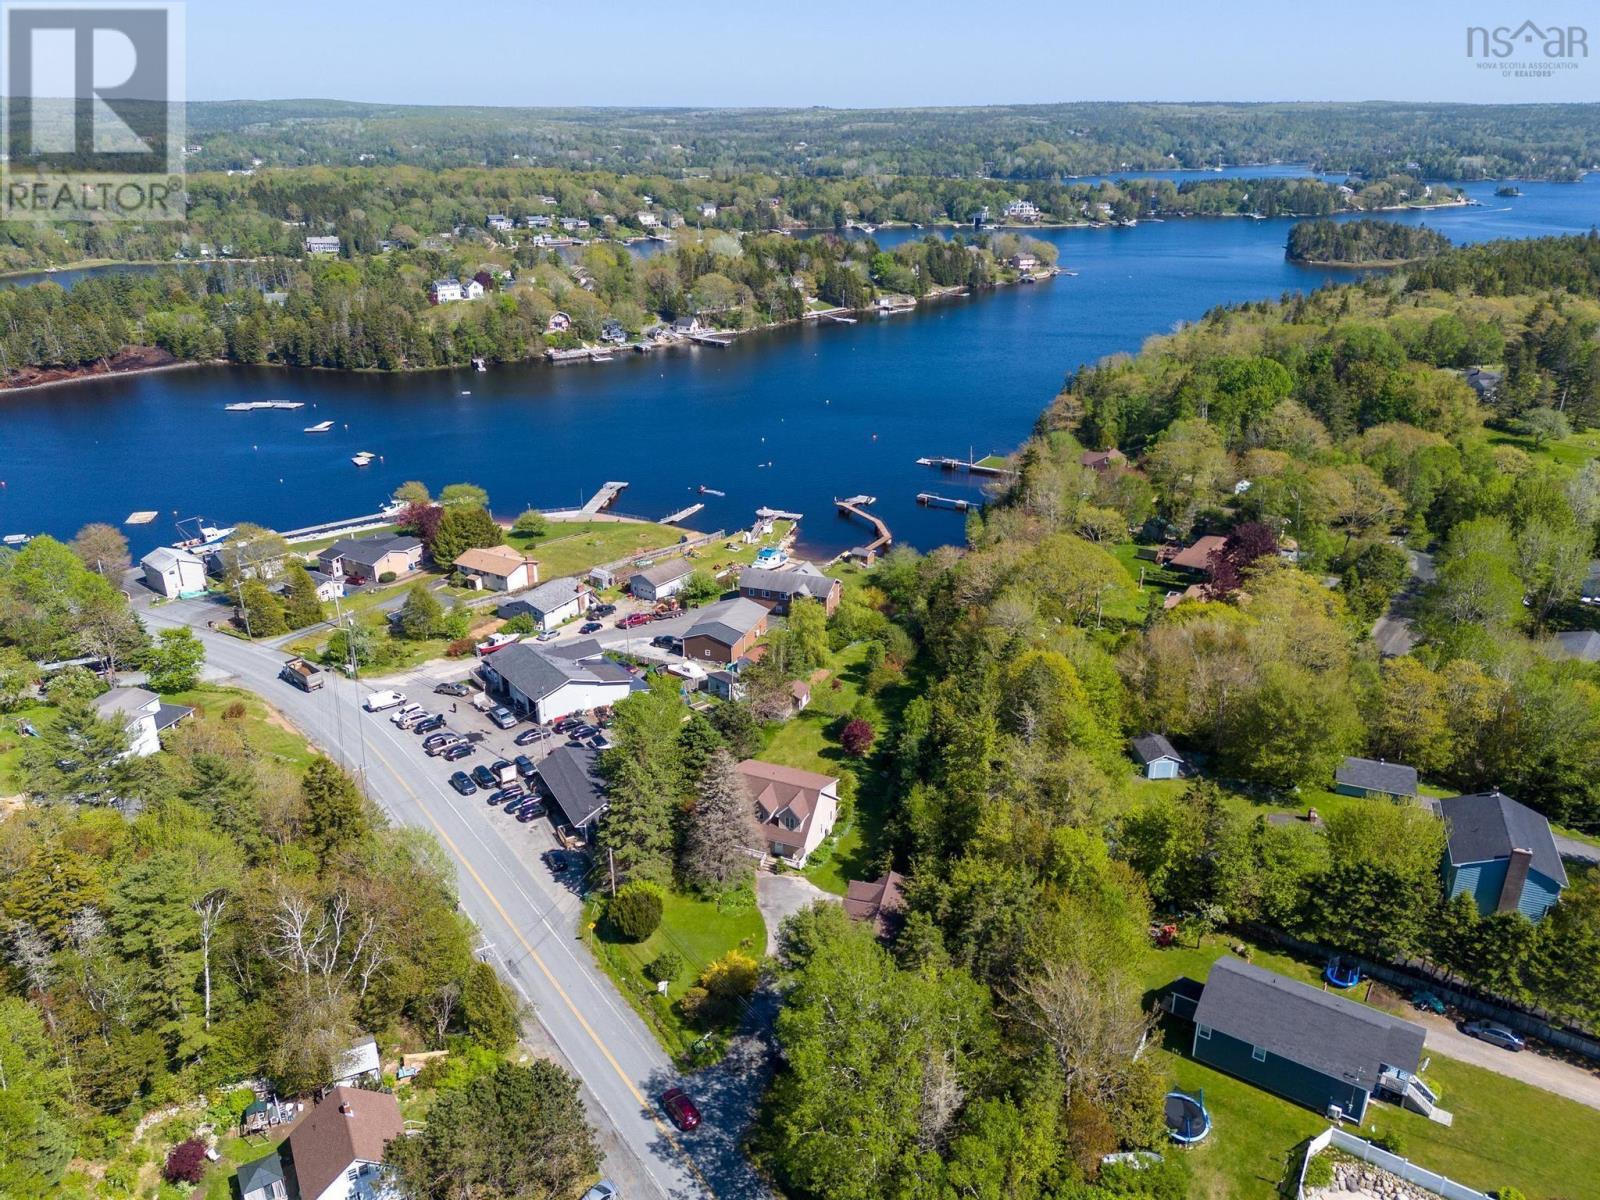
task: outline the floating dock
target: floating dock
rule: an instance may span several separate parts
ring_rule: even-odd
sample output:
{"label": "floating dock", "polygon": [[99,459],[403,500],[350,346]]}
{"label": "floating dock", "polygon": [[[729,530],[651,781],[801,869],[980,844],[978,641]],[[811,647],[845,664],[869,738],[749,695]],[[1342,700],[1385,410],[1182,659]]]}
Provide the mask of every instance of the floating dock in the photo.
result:
{"label": "floating dock", "polygon": [[761,507],[756,510],[757,517],[763,520],[787,520],[797,523],[803,519],[803,513],[775,509],[768,507]]}
{"label": "floating dock", "polygon": [[694,332],[687,335],[689,340],[697,344],[710,346],[718,348],[726,348],[732,345],[735,336],[730,333]]}
{"label": "floating dock", "polygon": [[870,565],[875,561],[877,555],[891,544],[892,538],[889,529],[880,518],[866,510],[866,506],[877,502],[874,496],[858,495],[843,499],[835,499],[835,503],[841,514],[861,520],[870,525],[876,534],[874,540],[862,547],[853,548],[848,554]]}
{"label": "floating dock", "polygon": [[296,410],[305,407],[304,402],[268,401],[253,401],[251,402],[239,402],[225,405],[225,411],[251,411],[268,409],[285,410]]}
{"label": "floating dock", "polygon": [[695,503],[662,518],[659,523],[668,525],[675,524],[685,521],[704,509],[705,505],[701,503]]}
{"label": "floating dock", "polygon": [[153,510],[140,510],[132,513],[126,518],[124,524],[131,525],[143,525],[151,523],[158,514]]}
{"label": "floating dock", "polygon": [[1016,472],[1010,468],[992,465],[981,461],[972,461],[940,456],[917,458],[917,464],[944,470],[1009,478],[1015,476]]}
{"label": "floating dock", "polygon": [[596,514],[615,501],[618,495],[630,485],[625,481],[608,481],[581,507],[581,511],[587,514]]}
{"label": "floating dock", "polygon": [[918,494],[916,498],[918,503],[928,507],[954,510],[964,513],[974,506],[972,502],[966,499],[946,497],[931,493],[923,492]]}
{"label": "floating dock", "polygon": [[303,432],[310,434],[313,433],[323,433],[329,431],[335,423],[331,420],[326,420],[310,427],[306,427]]}

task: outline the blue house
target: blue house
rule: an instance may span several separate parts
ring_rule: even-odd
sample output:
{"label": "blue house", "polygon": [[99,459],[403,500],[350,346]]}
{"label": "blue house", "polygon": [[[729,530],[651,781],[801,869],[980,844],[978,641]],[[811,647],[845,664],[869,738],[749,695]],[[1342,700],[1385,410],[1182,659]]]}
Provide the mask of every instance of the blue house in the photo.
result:
{"label": "blue house", "polygon": [[1194,1011],[1193,1058],[1322,1114],[1336,1107],[1345,1119],[1362,1122],[1372,1095],[1380,1091],[1401,1098],[1407,1107],[1431,1107],[1434,1097],[1416,1077],[1425,1041],[1424,1027],[1339,995],[1329,993],[1228,955],[1215,962]]}
{"label": "blue house", "polygon": [[1449,898],[1465,892],[1473,896],[1480,914],[1487,916],[1496,912],[1520,911],[1531,920],[1539,920],[1558,900],[1568,880],[1547,821],[1541,815],[1497,791],[1442,800],[1438,809],[1447,826],[1445,884]]}

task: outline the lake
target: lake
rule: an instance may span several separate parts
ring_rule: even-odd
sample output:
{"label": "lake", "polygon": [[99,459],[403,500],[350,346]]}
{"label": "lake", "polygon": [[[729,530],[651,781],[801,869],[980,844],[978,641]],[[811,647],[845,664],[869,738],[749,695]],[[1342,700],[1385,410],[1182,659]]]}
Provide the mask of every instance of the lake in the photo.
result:
{"label": "lake", "polygon": [[[1219,304],[1279,296],[1353,275],[1289,264],[1282,255],[1290,220],[1194,219],[1142,223],[1136,228],[1041,230],[1076,276],[924,305],[911,314],[751,334],[728,349],[697,347],[619,356],[615,363],[556,367],[535,363],[472,371],[387,375],[208,367],[80,383],[0,399],[0,531],[69,535],[89,520],[120,524],[132,510],[156,510],[154,524],[125,528],[137,554],[176,537],[175,516],[291,528],[372,511],[399,483],[415,477],[435,488],[466,479],[487,487],[497,513],[578,504],[607,480],[630,481],[615,509],[655,519],[702,499],[707,508],[690,523],[701,530],[743,528],[761,505],[802,512],[804,549],[823,558],[862,541],[862,527],[834,513],[834,498],[867,493],[899,542],[924,548],[963,539],[961,514],[918,506],[918,491],[975,498],[974,483],[915,464],[920,456],[1004,453],[1021,443],[1068,373],[1113,352],[1128,351]],[[1523,183],[1521,198],[1495,198],[1493,183],[1466,186],[1483,207],[1384,215],[1434,226],[1457,242],[1587,231],[1600,211],[1600,175],[1579,184]],[[296,411],[225,412],[224,404],[242,400],[300,401]],[[923,234],[895,229],[877,235],[884,245]],[[364,470],[349,460],[360,449],[381,456]],[[336,423],[327,435],[301,432],[324,419]],[[721,499],[696,495],[700,484],[727,492]]]}

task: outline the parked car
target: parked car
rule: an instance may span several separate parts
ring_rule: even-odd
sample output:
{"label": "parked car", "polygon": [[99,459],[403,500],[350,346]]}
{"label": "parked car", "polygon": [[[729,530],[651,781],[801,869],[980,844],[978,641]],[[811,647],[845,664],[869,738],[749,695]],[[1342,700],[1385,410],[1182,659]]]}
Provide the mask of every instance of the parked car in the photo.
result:
{"label": "parked car", "polygon": [[407,704],[407,697],[398,691],[387,690],[371,692],[364,700],[364,708],[370,712],[377,712]]}
{"label": "parked car", "polygon": [[1486,1020],[1473,1020],[1462,1025],[1462,1032],[1491,1044],[1513,1052],[1519,1052],[1525,1049],[1526,1043],[1522,1037],[1503,1025]]}
{"label": "parked car", "polygon": [[556,733],[566,733],[584,724],[583,719],[573,716],[567,716],[556,721],[553,728]]}
{"label": "parked car", "polygon": [[682,611],[675,609],[668,609],[654,613],[651,619],[655,621],[663,621],[670,620],[682,615]]}
{"label": "parked car", "polygon": [[426,752],[441,747],[461,737],[461,735],[450,731],[431,733],[425,737],[422,744]]}
{"label": "parked car", "polygon": [[1414,1007],[1420,1010],[1431,1012],[1437,1015],[1443,1015],[1446,1011],[1446,1006],[1443,1000],[1434,992],[1427,990],[1416,990],[1411,998]]}
{"label": "parked car", "polygon": [[510,787],[492,793],[488,798],[488,803],[492,806],[520,801],[526,798],[526,792],[520,787]]}
{"label": "parked car", "polygon": [[591,615],[598,617],[604,617],[612,615],[617,611],[617,606],[613,603],[606,603],[597,605],[590,609]]}
{"label": "parked car", "polygon": [[504,706],[497,706],[488,712],[487,716],[492,723],[502,730],[514,727],[518,722],[517,716],[508,708]]}
{"label": "parked car", "polygon": [[420,734],[427,734],[443,728],[446,724],[444,716],[440,714],[435,714],[412,725],[410,731]]}
{"label": "parked car", "polygon": [[572,858],[563,850],[553,848],[543,852],[542,860],[554,875],[563,875],[569,870],[572,864]]}
{"label": "parked car", "polygon": [[621,1194],[616,1185],[610,1181],[603,1179],[597,1183],[583,1195],[582,1200],[621,1200]]}
{"label": "parked car", "polygon": [[680,644],[681,639],[673,635],[667,634],[652,637],[651,645],[660,648],[671,650]]}
{"label": "parked car", "polygon": [[390,718],[391,722],[399,726],[406,717],[423,713],[424,709],[420,704],[408,703],[393,711]]}
{"label": "parked car", "polygon": [[618,620],[616,624],[616,628],[631,629],[649,624],[653,619],[650,613],[639,612],[626,616]]}
{"label": "parked car", "polygon": [[469,742],[463,740],[447,747],[440,756],[447,762],[454,762],[469,756],[475,752],[475,747]]}
{"label": "parked car", "polygon": [[587,635],[595,633],[603,629],[603,623],[598,621],[590,621],[584,623],[579,629],[580,634]]}
{"label": "parked car", "polygon": [[537,769],[536,765],[527,755],[519,755],[513,760],[519,775],[525,779],[530,778],[534,775]]}
{"label": "parked car", "polygon": [[543,803],[535,797],[530,797],[522,802],[517,809],[516,815],[518,822],[527,823],[545,815],[546,809]]}
{"label": "parked car", "polygon": [[472,689],[465,682],[446,682],[438,685],[433,689],[433,693],[455,697],[461,697],[469,695]]}
{"label": "parked car", "polygon": [[449,777],[449,785],[462,796],[472,795],[478,790],[474,782],[465,772],[457,771]]}
{"label": "parked car", "polygon": [[701,1122],[701,1114],[693,1101],[682,1088],[673,1087],[661,1095],[661,1105],[678,1129],[686,1132],[695,1129]]}
{"label": "parked car", "polygon": [[424,710],[418,709],[393,722],[400,729],[410,731],[417,725],[437,715]]}
{"label": "parked car", "polygon": [[560,635],[558,630],[551,630],[542,633],[537,636],[536,640],[541,643],[548,642],[557,639]]}
{"label": "parked car", "polygon": [[527,746],[552,737],[553,735],[550,730],[539,727],[520,732],[514,739],[514,744],[518,746]]}
{"label": "parked car", "polygon": [[498,781],[495,773],[489,765],[481,763],[471,771],[473,779],[480,787],[491,788],[498,786]]}

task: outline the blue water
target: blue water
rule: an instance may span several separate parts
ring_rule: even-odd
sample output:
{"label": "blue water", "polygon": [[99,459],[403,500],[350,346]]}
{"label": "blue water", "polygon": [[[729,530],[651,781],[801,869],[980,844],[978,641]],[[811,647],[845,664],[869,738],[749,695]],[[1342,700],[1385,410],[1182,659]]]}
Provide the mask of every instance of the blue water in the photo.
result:
{"label": "blue water", "polygon": [[[1128,351],[1221,303],[1279,296],[1351,275],[1290,265],[1282,256],[1289,220],[1214,219],[1141,223],[1136,229],[1042,231],[1078,276],[926,305],[910,315],[750,335],[726,350],[696,348],[621,357],[611,364],[552,367],[539,363],[491,369],[391,376],[208,367],[70,385],[0,399],[0,531],[69,535],[89,520],[119,523],[133,510],[157,510],[156,523],[126,529],[137,553],[175,537],[174,515],[224,524],[248,519],[283,529],[370,511],[401,481],[418,477],[433,487],[468,479],[488,487],[497,513],[576,504],[609,479],[631,481],[616,508],[655,519],[703,498],[708,508],[690,524],[701,529],[744,527],[763,504],[806,513],[801,540],[811,553],[828,554],[861,542],[861,528],[834,513],[833,498],[868,492],[898,541],[922,547],[962,540],[962,516],[916,505],[918,491],[971,496],[976,489],[963,479],[915,465],[918,456],[1005,453],[1024,439],[1068,372],[1113,352]],[[1497,199],[1492,184],[1468,186],[1483,207],[1397,215],[1398,220],[1425,221],[1459,242],[1587,231],[1600,213],[1600,175],[1578,185],[1524,183],[1522,198]],[[224,412],[223,404],[242,399],[302,400],[298,411]],[[366,470],[348,461],[358,449],[382,455]],[[325,436],[300,432],[325,418],[337,423]],[[879,235],[886,244],[922,234],[897,229]],[[726,491],[724,500],[694,494],[700,484]]]}

